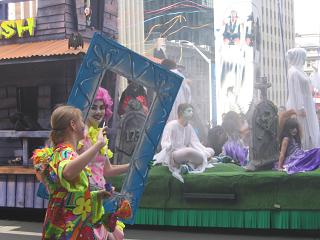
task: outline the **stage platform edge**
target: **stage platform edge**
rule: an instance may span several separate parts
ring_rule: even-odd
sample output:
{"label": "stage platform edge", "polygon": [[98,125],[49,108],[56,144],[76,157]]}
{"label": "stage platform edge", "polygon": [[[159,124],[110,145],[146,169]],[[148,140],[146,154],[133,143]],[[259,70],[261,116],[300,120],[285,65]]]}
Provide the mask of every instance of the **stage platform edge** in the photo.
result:
{"label": "stage platform edge", "polygon": [[139,208],[135,220],[135,224],[146,225],[168,226],[181,227],[228,228],[255,229],[271,229],[304,230],[320,230],[320,211],[315,211],[281,210],[277,211],[271,210],[205,210],[179,209],[163,209]]}

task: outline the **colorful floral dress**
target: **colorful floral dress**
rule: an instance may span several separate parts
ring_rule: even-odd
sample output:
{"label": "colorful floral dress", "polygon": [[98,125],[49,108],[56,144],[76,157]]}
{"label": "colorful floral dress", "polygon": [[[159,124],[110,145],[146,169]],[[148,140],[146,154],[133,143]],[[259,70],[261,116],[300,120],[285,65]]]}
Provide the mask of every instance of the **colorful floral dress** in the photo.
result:
{"label": "colorful floral dress", "polygon": [[[113,154],[110,150],[105,147],[100,150],[100,151],[96,156],[94,160],[89,163],[88,166],[93,174],[89,177],[89,181],[91,190],[101,189],[105,189],[106,181],[104,177],[104,168],[107,155],[109,159],[112,158]],[[78,147],[79,152],[83,152],[87,150],[97,141],[97,137],[99,133],[100,129],[92,127],[86,127],[85,132],[85,138],[79,142]],[[107,239],[108,234],[109,234],[105,227],[102,225],[94,229],[95,236],[100,240]],[[118,221],[117,226],[113,234],[117,236],[116,239],[118,240],[123,239],[123,231],[124,225]],[[107,143],[108,145],[108,138]]]}
{"label": "colorful floral dress", "polygon": [[106,218],[101,200],[97,199],[97,191],[90,192],[88,177],[90,174],[90,170],[86,169],[81,172],[78,178],[71,182],[66,180],[63,176],[63,170],[65,166],[77,156],[77,154],[70,145],[59,145],[53,148],[36,149],[34,153],[33,158],[37,176],[46,186],[49,193],[49,202],[43,227],[43,234],[42,239],[59,239],[63,240],[72,239],[77,239],[96,240],[93,230],[94,227],[101,225],[102,221],[106,225]]}
{"label": "colorful floral dress", "polygon": [[[107,150],[107,143],[106,146],[102,148],[101,148],[100,152],[96,155],[95,159],[88,164],[88,166],[90,169],[92,174],[89,176],[89,180],[91,189],[105,189],[106,179],[105,181],[104,174],[104,168],[106,159],[106,155],[109,159],[112,158],[113,154],[108,148]],[[100,128],[89,127],[86,127],[85,132],[85,138],[79,142],[78,147],[78,151],[82,153],[83,152],[89,149],[92,145],[96,143],[98,134],[99,134]]]}

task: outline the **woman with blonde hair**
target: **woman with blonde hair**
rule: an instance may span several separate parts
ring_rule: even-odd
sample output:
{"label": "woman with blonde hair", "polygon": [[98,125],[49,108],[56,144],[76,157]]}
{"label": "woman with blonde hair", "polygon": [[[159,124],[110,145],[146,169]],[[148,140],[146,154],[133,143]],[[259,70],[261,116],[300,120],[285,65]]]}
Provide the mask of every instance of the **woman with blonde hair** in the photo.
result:
{"label": "woman with blonde hair", "polygon": [[86,167],[96,155],[106,144],[105,138],[103,134],[104,128],[99,131],[96,142],[82,154],[78,155],[76,151],[77,145],[80,140],[84,138],[84,129],[85,127],[80,110],[71,106],[60,106],[53,111],[51,118],[51,125],[52,129],[50,137],[53,146],[35,150],[33,156],[34,165],[38,179],[45,185],[49,194],[49,202],[43,226],[43,232],[42,239],[81,239],[92,240],[96,239],[93,229],[97,226],[103,224],[108,228],[114,228],[109,220],[109,215],[104,215],[103,204],[103,199],[109,197],[110,193],[103,190],[90,192],[88,176],[90,176],[90,170]]}

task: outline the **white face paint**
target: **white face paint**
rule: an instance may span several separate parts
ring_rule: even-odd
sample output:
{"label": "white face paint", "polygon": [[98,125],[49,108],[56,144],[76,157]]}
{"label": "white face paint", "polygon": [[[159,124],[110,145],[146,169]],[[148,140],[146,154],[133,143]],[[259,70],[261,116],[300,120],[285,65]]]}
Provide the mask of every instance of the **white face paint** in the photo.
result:
{"label": "white face paint", "polygon": [[185,120],[188,121],[192,119],[193,115],[193,108],[191,107],[189,107],[185,109],[182,115]]}
{"label": "white face paint", "polygon": [[95,100],[89,112],[89,116],[88,119],[89,125],[91,125],[95,127],[98,127],[101,121],[104,119],[105,115],[105,106],[102,100]]}

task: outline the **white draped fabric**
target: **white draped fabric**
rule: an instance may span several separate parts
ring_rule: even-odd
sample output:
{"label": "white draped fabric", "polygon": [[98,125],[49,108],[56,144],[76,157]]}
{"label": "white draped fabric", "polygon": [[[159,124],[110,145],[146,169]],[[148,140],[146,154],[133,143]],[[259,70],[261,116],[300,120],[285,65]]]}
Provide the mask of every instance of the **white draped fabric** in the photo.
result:
{"label": "white draped fabric", "polygon": [[182,82],[181,86],[179,90],[174,103],[168,119],[167,122],[178,119],[178,114],[177,112],[179,104],[184,103],[191,103],[191,90],[185,78],[182,73],[181,73],[176,69],[172,69],[171,71],[184,78]]}
{"label": "white draped fabric", "polygon": [[194,149],[202,155],[203,162],[195,169],[190,173],[200,173],[204,171],[208,165],[207,159],[214,155],[213,149],[203,146],[199,140],[192,126],[189,123],[185,126],[182,125],[176,120],[168,122],[164,129],[161,141],[161,145],[162,149],[159,153],[154,156],[155,164],[161,164],[165,166],[168,166],[174,177],[178,179],[183,182],[183,179],[180,174],[180,169],[175,168],[173,162],[172,156],[174,151],[189,147]]}
{"label": "white draped fabric", "polygon": [[298,114],[298,121],[301,126],[302,130],[302,147],[305,149],[310,149],[319,146],[319,125],[317,119],[315,105],[312,96],[310,82],[309,78],[303,70],[304,65],[306,57],[306,51],[301,48],[292,48],[287,53],[287,59],[289,64],[288,77],[288,86],[289,94],[287,102],[287,109],[293,109],[298,113],[303,111],[304,110],[307,116],[301,116]]}
{"label": "white draped fabric", "polygon": [[311,76],[310,75],[312,87],[315,89],[319,92],[320,90],[320,74],[316,69],[315,73],[314,71]]}

